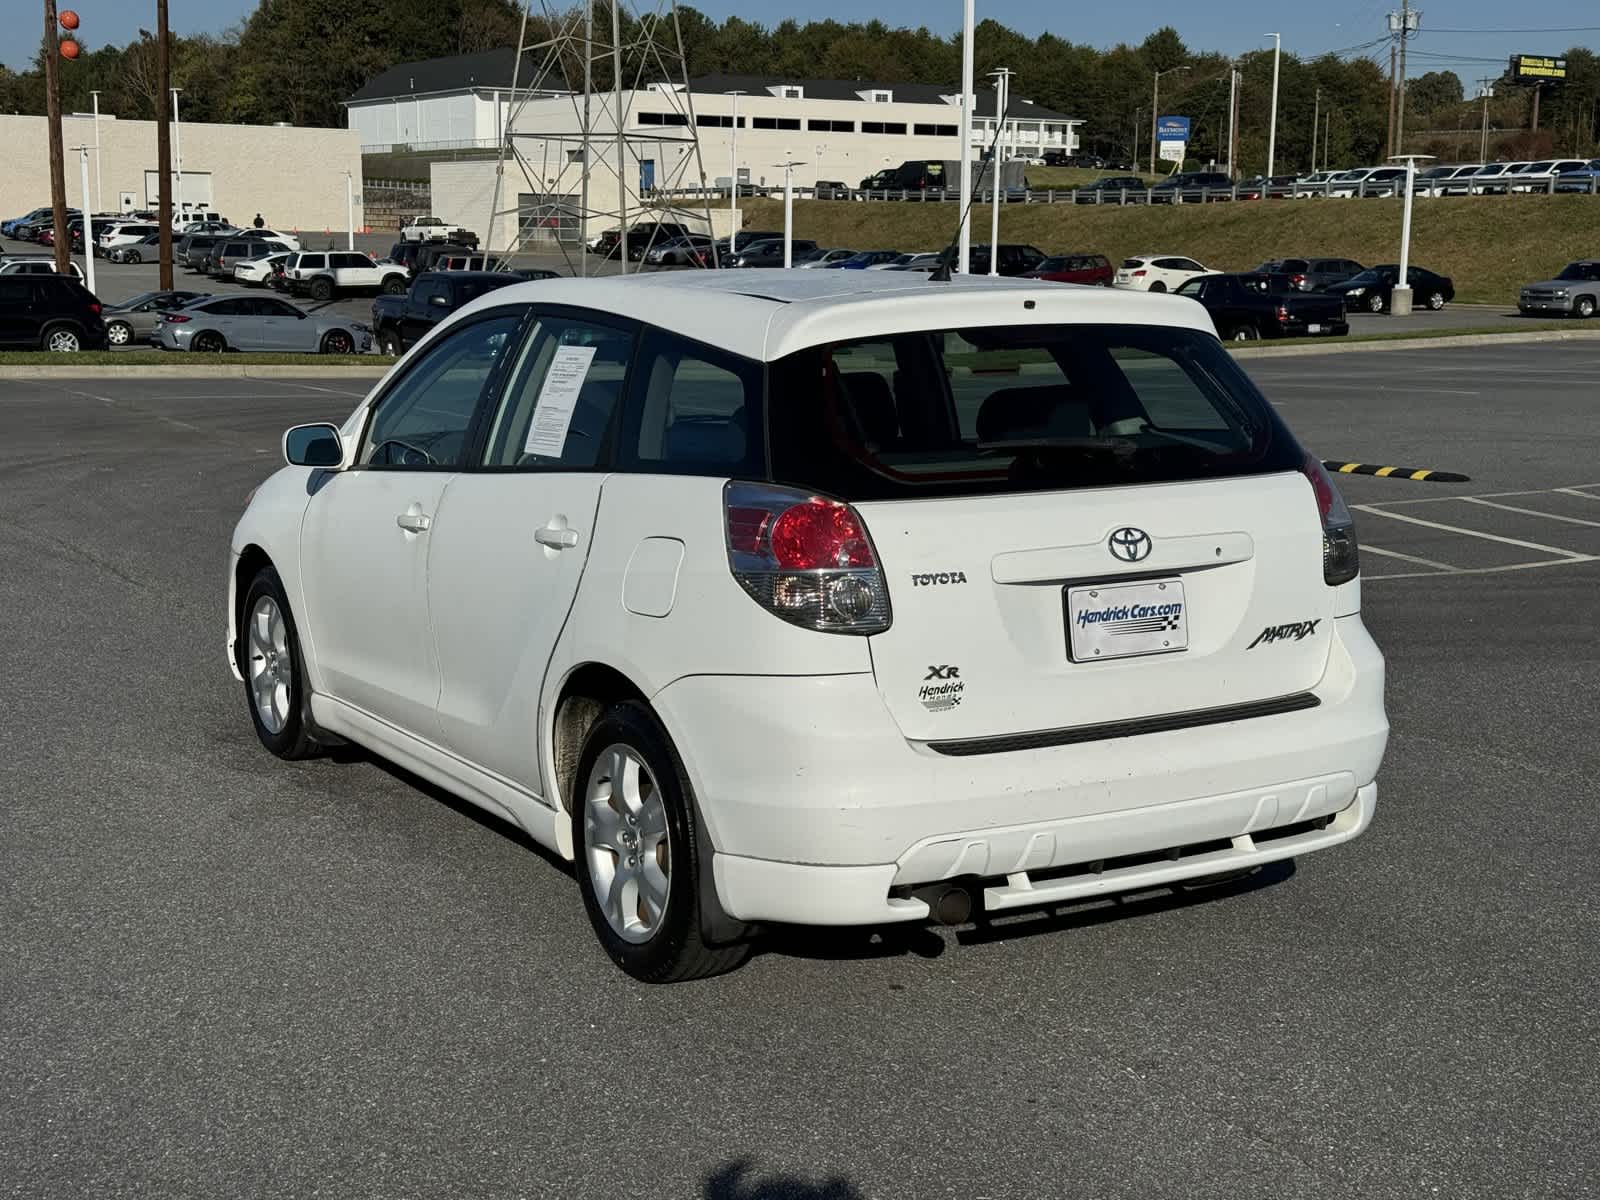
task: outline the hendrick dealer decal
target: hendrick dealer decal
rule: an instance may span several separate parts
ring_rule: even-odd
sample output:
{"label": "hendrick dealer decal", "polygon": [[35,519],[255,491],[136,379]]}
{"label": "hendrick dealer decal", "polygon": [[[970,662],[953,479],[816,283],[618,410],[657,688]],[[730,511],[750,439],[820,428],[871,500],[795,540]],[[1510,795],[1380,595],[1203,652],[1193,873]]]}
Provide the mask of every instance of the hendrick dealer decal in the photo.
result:
{"label": "hendrick dealer decal", "polygon": [[918,694],[918,699],[929,712],[949,711],[959,706],[964,692],[964,683],[960,678],[960,668],[950,665],[930,665]]}
{"label": "hendrick dealer decal", "polygon": [[1077,613],[1076,621],[1080,628],[1098,627],[1110,636],[1127,636],[1177,630],[1182,619],[1184,604],[1180,600],[1157,604],[1112,604],[1097,608],[1087,608]]}

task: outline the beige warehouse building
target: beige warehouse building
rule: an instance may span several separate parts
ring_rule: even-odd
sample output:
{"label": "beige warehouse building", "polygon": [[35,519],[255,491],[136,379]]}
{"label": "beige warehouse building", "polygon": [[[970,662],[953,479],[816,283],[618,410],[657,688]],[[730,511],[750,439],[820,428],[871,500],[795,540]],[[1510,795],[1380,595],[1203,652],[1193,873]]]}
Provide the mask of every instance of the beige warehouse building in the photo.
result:
{"label": "beige warehouse building", "polygon": [[[180,213],[217,212],[242,226],[259,212],[274,229],[314,231],[345,229],[353,208],[353,228],[363,228],[360,134],[348,129],[182,123],[173,126],[173,208]],[[74,114],[63,119],[66,191],[69,207],[84,206],[78,146],[89,146],[89,206],[98,213],[157,208],[157,125],[153,122]],[[47,120],[36,116],[0,115],[0,144],[7,148],[6,169],[0,173],[0,215],[10,218],[51,202]]]}

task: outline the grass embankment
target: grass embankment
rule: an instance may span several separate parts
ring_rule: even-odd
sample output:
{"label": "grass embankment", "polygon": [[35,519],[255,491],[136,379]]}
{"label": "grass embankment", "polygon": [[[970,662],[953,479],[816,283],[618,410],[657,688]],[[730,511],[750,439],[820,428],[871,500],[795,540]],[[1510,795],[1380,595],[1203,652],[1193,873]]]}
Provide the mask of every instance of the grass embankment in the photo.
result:
{"label": "grass embankment", "polygon": [[392,357],[372,354],[350,355],[283,353],[229,353],[225,354],[169,353],[147,353],[123,351],[84,351],[70,354],[36,351],[0,353],[0,367],[23,366],[113,366],[121,368],[169,368],[175,366],[268,366],[363,367],[385,369],[398,360]]}
{"label": "grass embankment", "polygon": [[[1216,270],[1245,270],[1269,258],[1305,254],[1347,257],[1369,264],[1397,262],[1401,219],[1400,200],[1312,199],[1166,206],[1011,205],[1001,207],[1001,240],[1031,243],[1048,252],[1102,252],[1115,263],[1132,254],[1153,252],[1187,255]],[[1418,199],[1414,202],[1412,263],[1453,277],[1459,301],[1514,305],[1521,284],[1550,277],[1571,259],[1600,256],[1600,197],[1571,195]],[[795,204],[795,235],[829,246],[937,251],[951,239],[956,221],[955,204],[801,201]],[[782,203],[753,201],[742,207],[749,228],[782,228]],[[988,205],[973,209],[973,242],[986,242],[990,221]]]}

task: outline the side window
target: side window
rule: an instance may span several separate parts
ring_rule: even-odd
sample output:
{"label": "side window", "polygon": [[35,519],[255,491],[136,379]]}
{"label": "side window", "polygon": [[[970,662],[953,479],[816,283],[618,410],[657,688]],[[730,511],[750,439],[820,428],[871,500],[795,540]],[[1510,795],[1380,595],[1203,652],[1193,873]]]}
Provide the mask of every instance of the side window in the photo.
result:
{"label": "side window", "polygon": [[226,299],[211,303],[202,310],[206,315],[228,317],[242,315],[247,301],[235,299]]}
{"label": "side window", "polygon": [[26,280],[0,280],[0,305],[11,306],[18,306],[27,305],[31,300],[31,288]]}
{"label": "side window", "polygon": [[483,465],[489,467],[579,470],[593,467],[601,461],[615,414],[621,402],[634,342],[633,332],[574,317],[541,317],[525,343],[491,428]]}
{"label": "side window", "polygon": [[723,475],[761,472],[764,467],[764,441],[761,429],[763,373],[762,364],[656,330],[646,332],[636,363],[621,444],[621,464],[646,472]]}
{"label": "side window", "polygon": [[300,256],[298,267],[302,269],[319,269],[325,266],[325,256],[321,254],[305,254]]}
{"label": "side window", "polygon": [[507,314],[465,324],[435,343],[376,404],[357,463],[376,468],[435,468],[463,466],[474,416],[482,393],[504,359],[521,319],[520,314]]}

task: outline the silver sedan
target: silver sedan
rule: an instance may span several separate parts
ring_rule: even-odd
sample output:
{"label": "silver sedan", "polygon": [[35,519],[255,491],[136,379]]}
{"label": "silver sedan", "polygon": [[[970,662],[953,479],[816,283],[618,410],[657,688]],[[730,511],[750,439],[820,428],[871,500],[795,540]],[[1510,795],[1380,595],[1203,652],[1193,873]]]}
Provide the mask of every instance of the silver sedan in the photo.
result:
{"label": "silver sedan", "polygon": [[357,321],[308,312],[278,297],[236,296],[215,296],[163,314],[157,332],[157,342],[163,349],[218,353],[226,350],[339,354],[365,353],[371,349],[371,328]]}

